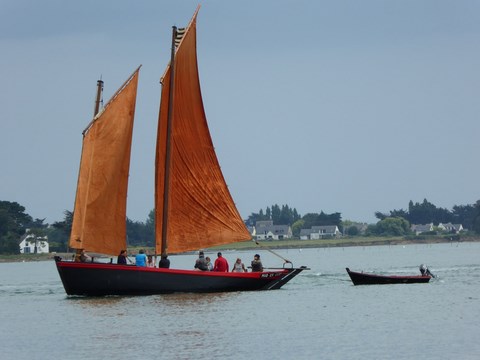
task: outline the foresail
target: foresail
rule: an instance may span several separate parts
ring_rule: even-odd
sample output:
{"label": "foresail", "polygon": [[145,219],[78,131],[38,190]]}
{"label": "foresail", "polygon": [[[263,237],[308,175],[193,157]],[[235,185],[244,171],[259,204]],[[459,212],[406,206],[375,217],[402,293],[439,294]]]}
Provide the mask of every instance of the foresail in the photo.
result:
{"label": "foresail", "polygon": [[[184,35],[176,52],[174,78],[171,138],[170,171],[167,225],[168,253],[175,253],[245,240],[249,240],[251,237],[234,203],[223,176],[214,149],[204,111],[198,74],[196,48],[196,13]],[[164,182],[167,136],[167,125],[171,70],[170,66],[164,74],[157,140],[156,167],[156,198],[155,202],[156,216],[156,252],[160,253],[163,223]]]}
{"label": "foresail", "polygon": [[126,248],[126,204],[130,158],[139,68],[138,68],[110,100],[101,113],[97,115],[84,132],[83,144],[70,241],[70,247],[76,249],[84,249],[95,252],[114,255],[118,254],[120,250]]}

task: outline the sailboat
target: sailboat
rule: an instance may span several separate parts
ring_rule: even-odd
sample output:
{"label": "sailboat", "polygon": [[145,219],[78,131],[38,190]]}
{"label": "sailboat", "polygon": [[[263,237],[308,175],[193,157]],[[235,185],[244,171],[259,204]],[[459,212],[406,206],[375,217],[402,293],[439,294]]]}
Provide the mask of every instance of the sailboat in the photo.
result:
{"label": "sailboat", "polygon": [[[155,255],[175,254],[212,247],[218,245],[250,240],[251,236],[235,205],[220,168],[209,131],[201,95],[196,52],[196,20],[199,9],[198,7],[188,26],[182,29],[173,27],[171,59],[161,79],[162,86],[158,125],[155,167]],[[93,119],[83,133],[83,144],[69,246],[80,254],[84,251],[114,256],[127,247],[126,234],[126,209],[129,166],[139,69],[134,72]],[[152,268],[106,262],[69,260],[56,256],[55,263],[67,295],[95,296],[114,295],[143,295],[179,292],[222,292],[278,289],[307,268],[303,266],[296,268],[288,261],[282,267],[265,269],[261,272],[232,273],[171,268]],[[99,81],[95,113],[97,110],[102,85]]]}

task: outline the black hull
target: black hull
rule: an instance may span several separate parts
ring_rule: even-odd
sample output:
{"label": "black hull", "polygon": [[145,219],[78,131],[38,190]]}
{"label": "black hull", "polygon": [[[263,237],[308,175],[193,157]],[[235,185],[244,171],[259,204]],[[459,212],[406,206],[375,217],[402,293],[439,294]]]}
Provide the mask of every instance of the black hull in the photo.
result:
{"label": "black hull", "polygon": [[398,276],[398,275],[393,276],[389,276],[372,274],[355,272],[349,270],[349,268],[345,268],[350,277],[354,285],[372,285],[395,284],[400,284],[423,283],[428,283],[432,277],[428,275]]}
{"label": "black hull", "polygon": [[67,295],[94,296],[117,295],[146,295],[185,292],[197,293],[266,290],[279,289],[294,277],[307,268],[306,267],[277,269],[260,273],[227,273],[172,269],[151,268],[139,267],[132,265],[122,265],[102,263],[82,263],[66,261],[56,258],[56,265]]}

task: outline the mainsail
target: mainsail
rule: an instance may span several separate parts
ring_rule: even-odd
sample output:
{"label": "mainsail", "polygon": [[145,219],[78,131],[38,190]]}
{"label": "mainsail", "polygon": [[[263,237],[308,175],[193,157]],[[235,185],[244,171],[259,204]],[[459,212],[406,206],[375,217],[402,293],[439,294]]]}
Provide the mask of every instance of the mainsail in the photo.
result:
{"label": "mainsail", "polygon": [[70,247],[76,249],[83,249],[104,254],[117,255],[121,249],[126,249],[126,205],[130,156],[138,78],[140,66],[112,97],[101,112],[95,117],[84,132],[82,152],[70,240]]}
{"label": "mainsail", "polygon": [[[174,55],[162,79],[162,92],[157,139],[155,192],[156,254],[165,251],[175,253],[245,240],[249,240],[251,236],[238,211],[228,189],[215,153],[203,106],[198,72],[196,48],[196,23],[197,9],[182,38],[177,37],[178,46],[171,51]],[[169,102],[171,117],[170,139],[169,141],[167,129],[169,114]],[[164,209],[164,200],[168,200],[165,213]],[[162,233],[166,234],[166,238],[162,239]],[[166,148],[170,142],[170,151]]]}

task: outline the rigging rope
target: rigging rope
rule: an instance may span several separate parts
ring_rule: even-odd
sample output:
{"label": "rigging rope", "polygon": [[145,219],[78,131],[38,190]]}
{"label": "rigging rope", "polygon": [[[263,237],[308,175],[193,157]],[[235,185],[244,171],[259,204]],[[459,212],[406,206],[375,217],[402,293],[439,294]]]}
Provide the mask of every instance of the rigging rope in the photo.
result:
{"label": "rigging rope", "polygon": [[265,249],[275,255],[283,260],[284,260],[285,263],[290,263],[291,265],[291,261],[283,257],[266,246],[261,244],[257,241],[253,239],[252,239],[256,244],[257,245],[264,248]]}

